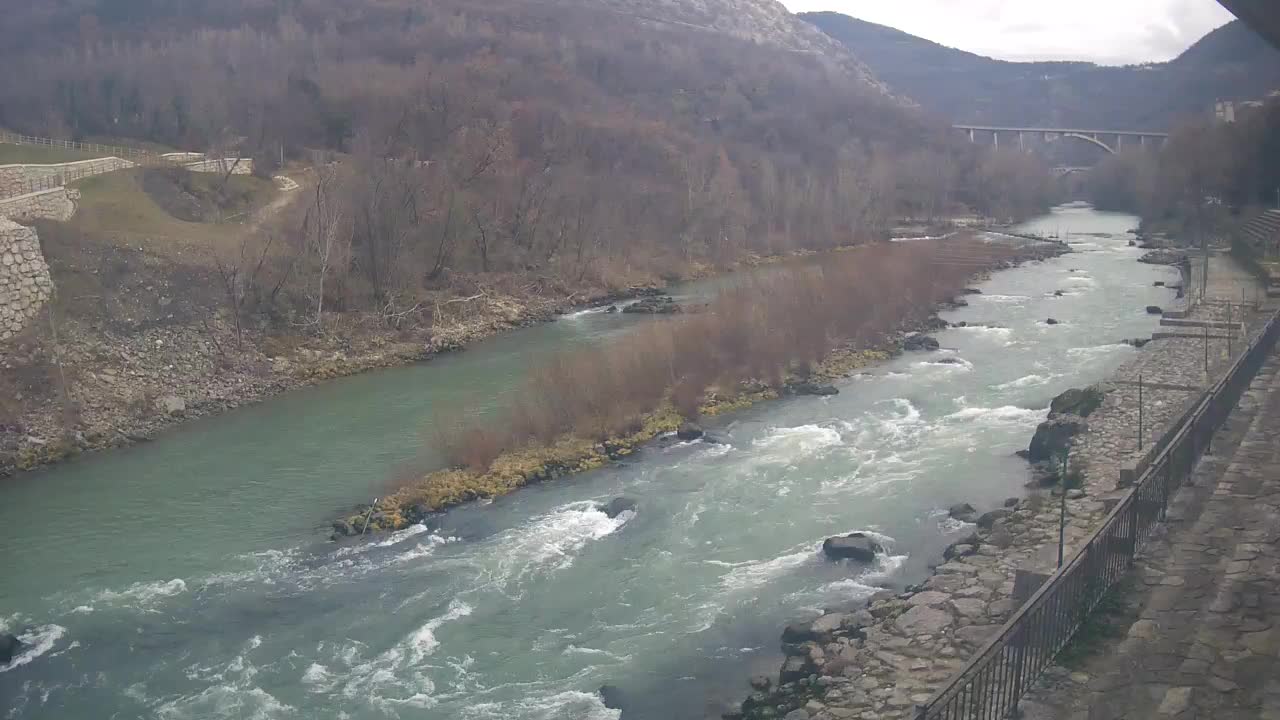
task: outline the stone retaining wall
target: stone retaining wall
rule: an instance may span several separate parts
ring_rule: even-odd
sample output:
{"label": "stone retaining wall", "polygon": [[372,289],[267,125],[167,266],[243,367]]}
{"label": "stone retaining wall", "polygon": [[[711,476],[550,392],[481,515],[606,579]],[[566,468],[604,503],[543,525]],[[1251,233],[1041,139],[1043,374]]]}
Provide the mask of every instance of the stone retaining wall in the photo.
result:
{"label": "stone retaining wall", "polygon": [[34,189],[45,189],[42,184],[56,183],[60,184],[79,179],[135,166],[133,162],[115,157],[56,164],[22,164],[0,165],[0,198],[25,194]]}
{"label": "stone retaining wall", "polygon": [[224,159],[213,159],[184,164],[183,168],[192,172],[215,173],[225,173],[229,167],[235,166],[231,170],[232,175],[248,175],[253,173],[253,160],[248,158],[226,158]]}
{"label": "stone retaining wall", "polygon": [[53,285],[35,230],[0,217],[0,341],[8,340],[28,326],[52,295]]}
{"label": "stone retaining wall", "polygon": [[7,218],[24,221],[43,219],[62,221],[69,220],[74,214],[79,196],[79,191],[60,186],[51,189],[0,199],[0,218]]}

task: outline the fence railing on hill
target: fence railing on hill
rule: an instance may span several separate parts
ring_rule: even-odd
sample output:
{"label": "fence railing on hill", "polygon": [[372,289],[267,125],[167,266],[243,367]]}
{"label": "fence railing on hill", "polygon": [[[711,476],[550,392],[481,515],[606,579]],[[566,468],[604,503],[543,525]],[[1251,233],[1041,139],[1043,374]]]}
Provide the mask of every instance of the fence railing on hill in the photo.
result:
{"label": "fence railing on hill", "polygon": [[50,147],[96,153],[128,159],[138,163],[149,162],[161,162],[160,155],[152,151],[140,148],[99,144],[32,136],[6,132],[0,132],[0,143],[21,145]]}
{"label": "fence railing on hill", "polygon": [[31,193],[55,189],[72,182],[121,169],[122,165],[116,159],[112,158],[98,162],[90,161],[77,163],[61,169],[57,173],[53,173],[40,177],[32,178],[11,186],[0,194],[0,200],[16,197]]}
{"label": "fence railing on hill", "polygon": [[1280,338],[1280,312],[1272,318],[1221,380],[1209,389],[1175,427],[1171,438],[1101,525],[1069,562],[1053,574],[957,674],[925,704],[917,707],[916,720],[991,720],[1010,717],[1024,693],[1054,660],[1109,589],[1129,571],[1140,543],[1164,516],[1172,493],[1191,475],[1197,459],[1209,448],[1213,435],[1237,403]]}

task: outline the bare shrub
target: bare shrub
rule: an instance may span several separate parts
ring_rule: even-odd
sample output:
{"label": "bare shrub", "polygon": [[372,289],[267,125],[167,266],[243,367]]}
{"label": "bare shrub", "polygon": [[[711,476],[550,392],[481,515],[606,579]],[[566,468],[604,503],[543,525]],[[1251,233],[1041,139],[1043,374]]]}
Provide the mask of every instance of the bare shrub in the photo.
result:
{"label": "bare shrub", "polygon": [[442,439],[441,446],[451,463],[481,471],[503,451],[530,445],[547,445],[567,434],[599,440],[634,431],[644,416],[669,401],[682,416],[694,419],[709,390],[733,396],[742,381],[756,381],[778,388],[791,376],[806,374],[840,344],[875,345],[910,319],[923,319],[939,301],[952,297],[975,272],[1002,258],[1001,248],[971,240],[940,243],[882,243],[835,255],[820,268],[781,269],[744,279],[724,292],[701,313],[648,321],[621,339],[593,349],[560,353],[532,372],[524,387],[516,394],[502,429],[459,428]]}

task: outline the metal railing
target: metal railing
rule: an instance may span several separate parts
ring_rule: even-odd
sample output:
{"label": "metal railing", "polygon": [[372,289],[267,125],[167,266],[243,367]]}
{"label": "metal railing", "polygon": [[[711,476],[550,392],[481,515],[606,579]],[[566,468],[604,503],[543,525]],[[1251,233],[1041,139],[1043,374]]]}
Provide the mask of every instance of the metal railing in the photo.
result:
{"label": "metal railing", "polygon": [[1108,590],[1129,571],[1140,541],[1164,518],[1170,497],[1192,472],[1197,460],[1210,445],[1212,436],[1238,402],[1275,345],[1280,332],[1280,313],[1273,316],[1223,378],[1210,388],[1181,420],[1167,443],[1077,554],[1053,575],[1038,590],[940,691],[916,710],[916,720],[992,720],[1010,716],[1023,694],[1053,661]]}

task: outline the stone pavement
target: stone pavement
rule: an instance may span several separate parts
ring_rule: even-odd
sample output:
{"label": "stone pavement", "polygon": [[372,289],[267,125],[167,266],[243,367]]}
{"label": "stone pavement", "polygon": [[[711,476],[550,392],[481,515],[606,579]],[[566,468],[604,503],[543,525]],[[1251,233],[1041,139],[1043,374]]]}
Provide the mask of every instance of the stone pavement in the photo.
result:
{"label": "stone pavement", "polygon": [[1280,720],[1280,356],[1273,354],[1215,441],[1215,453],[1202,460],[1191,483],[1182,489],[1170,509],[1168,531],[1144,548],[1135,571],[1141,582],[1127,599],[1138,613],[1124,637],[1105,646],[1074,673],[1057,667],[1023,701],[1025,719],[1111,720],[1122,718],[1191,718]]}

